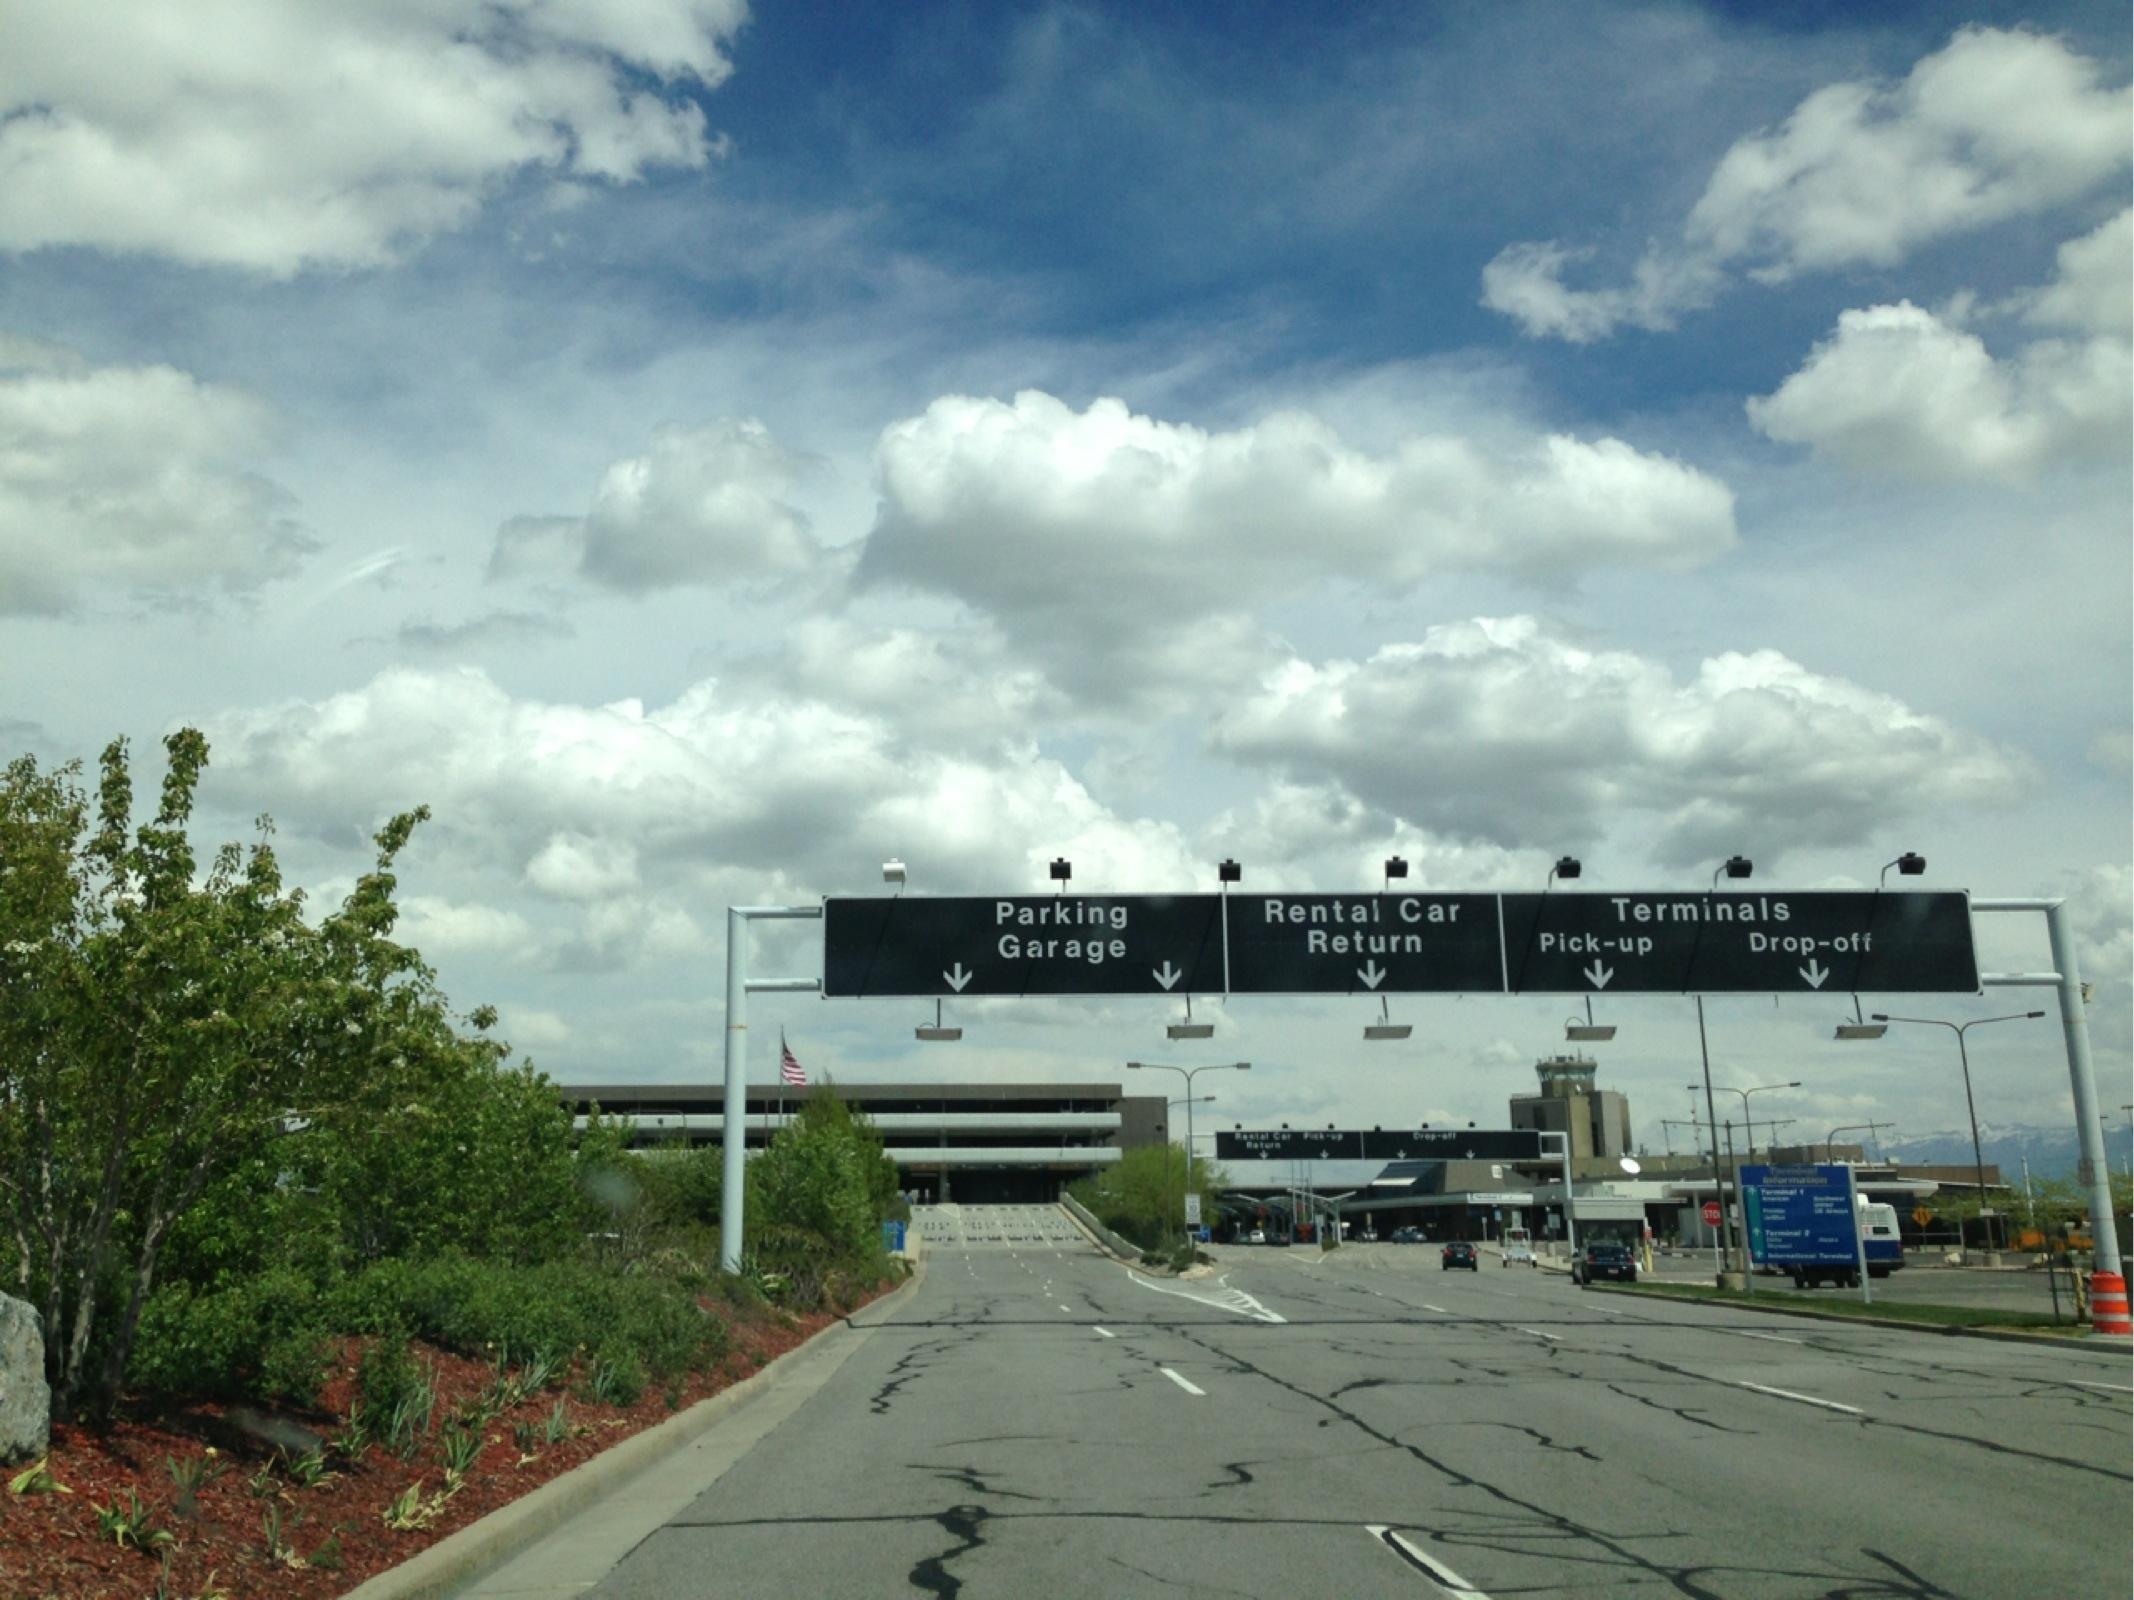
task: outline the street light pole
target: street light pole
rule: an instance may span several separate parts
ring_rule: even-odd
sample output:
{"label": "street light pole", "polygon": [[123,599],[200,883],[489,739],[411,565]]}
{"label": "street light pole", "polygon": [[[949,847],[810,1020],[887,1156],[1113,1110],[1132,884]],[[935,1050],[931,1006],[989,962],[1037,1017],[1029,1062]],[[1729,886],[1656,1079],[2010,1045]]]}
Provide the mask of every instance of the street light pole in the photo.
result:
{"label": "street light pole", "polygon": [[[1166,1070],[1180,1074],[1185,1080],[1185,1104],[1187,1112],[1187,1131],[1185,1173],[1185,1193],[1192,1193],[1193,1135],[1193,1095],[1192,1080],[1198,1073],[1209,1070],[1250,1070],[1250,1062],[1208,1063],[1189,1068],[1169,1064],[1132,1062],[1126,1064],[1128,1070]],[[1166,1155],[1166,1198],[1168,1159]]]}
{"label": "street light pole", "polygon": [[[1700,1050],[1703,1072],[1703,1084],[1707,1106],[1706,1127],[1712,1131],[1713,1172],[1715,1189],[1724,1207],[1724,1190],[1719,1181],[1718,1121],[1714,1099],[1705,1022],[1704,1000],[1701,994],[1696,997]],[[1721,1248],[1721,1275],[1730,1269],[1732,1245],[1723,1226],[1724,1218],[1722,1209],[1722,1226],[1718,1231]]]}
{"label": "street light pole", "polygon": [[[1986,1214],[1987,1197],[1983,1166],[1982,1149],[1968,1064],[1966,1033],[1973,1027],[2014,1020],[2031,1020],[2043,1017],[2044,1011],[2036,1010],[2030,1012],[1975,1019],[1960,1025],[1943,1019],[1926,1019],[1874,1013],[1875,1021],[1946,1027],[1956,1034],[1974,1152],[1975,1176],[1982,1215]],[[1985,1228],[1989,1253],[1999,1250],[1996,1210]]]}
{"label": "street light pole", "polygon": [[1832,1148],[1837,1135],[1844,1132],[1865,1130],[1875,1134],[1884,1125],[1872,1120],[1870,1123],[1855,1125],[1842,1125],[1832,1129],[1826,1140],[1826,1164],[1833,1159]]}

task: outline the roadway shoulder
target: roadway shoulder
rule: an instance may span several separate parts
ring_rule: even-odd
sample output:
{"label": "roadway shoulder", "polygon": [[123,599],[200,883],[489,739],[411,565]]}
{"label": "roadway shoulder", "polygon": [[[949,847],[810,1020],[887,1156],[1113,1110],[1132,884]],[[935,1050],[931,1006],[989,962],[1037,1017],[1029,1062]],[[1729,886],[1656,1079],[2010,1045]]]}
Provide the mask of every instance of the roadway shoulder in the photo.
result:
{"label": "roadway shoulder", "polygon": [[2065,1335],[2032,1333],[2017,1329],[1953,1327],[1902,1319],[1832,1312],[1810,1306],[1759,1304],[1752,1299],[1712,1301],[1659,1294],[1635,1286],[1595,1283],[1584,1286],[1590,1290],[1639,1298],[1649,1303],[1670,1303],[1709,1306],[1844,1324],[1946,1336],[1960,1336],[2077,1351],[2115,1352],[2126,1349],[2125,1339],[2087,1334],[2080,1338]]}
{"label": "roadway shoulder", "polygon": [[[343,1596],[343,1600],[428,1600],[444,1596],[522,1551],[581,1511],[684,1448],[772,1384],[775,1371],[826,1340],[846,1339],[868,1330],[849,1315],[800,1346],[773,1360],[754,1374],[668,1420],[619,1443],[588,1462],[453,1533],[395,1567],[374,1576]],[[914,1295],[927,1273],[923,1258],[905,1282],[860,1310],[889,1308]]]}

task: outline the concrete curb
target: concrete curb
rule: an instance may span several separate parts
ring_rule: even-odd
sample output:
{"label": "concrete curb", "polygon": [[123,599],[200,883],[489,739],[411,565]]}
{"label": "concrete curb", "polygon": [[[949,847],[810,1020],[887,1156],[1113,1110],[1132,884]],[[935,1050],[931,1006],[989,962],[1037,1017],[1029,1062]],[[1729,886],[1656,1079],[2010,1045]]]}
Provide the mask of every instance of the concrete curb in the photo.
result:
{"label": "concrete curb", "polygon": [[[468,1525],[344,1594],[341,1600],[437,1600],[528,1547],[589,1505],[610,1494],[690,1444],[768,1386],[774,1368],[823,1339],[868,1330],[849,1316],[741,1381],[681,1413],[608,1449],[589,1461]],[[923,1258],[905,1283],[861,1309],[862,1313],[889,1307],[914,1294],[926,1275]]]}
{"label": "concrete curb", "polygon": [[[1946,1336],[1967,1337],[2065,1350],[2121,1353],[2130,1348],[2126,1342],[2112,1336],[2085,1335],[2079,1339],[2066,1335],[2032,1333],[2014,1329],[1967,1328],[1936,1325],[1901,1319],[1828,1312],[1812,1307],[1758,1304],[1749,1300],[1709,1300],[1662,1294],[1611,1284],[1589,1284],[1588,1290],[1637,1298],[1650,1303],[1678,1303],[1753,1311],[1762,1314],[1790,1316],[1826,1322]],[[2093,1342],[2102,1338],[2111,1342]]]}

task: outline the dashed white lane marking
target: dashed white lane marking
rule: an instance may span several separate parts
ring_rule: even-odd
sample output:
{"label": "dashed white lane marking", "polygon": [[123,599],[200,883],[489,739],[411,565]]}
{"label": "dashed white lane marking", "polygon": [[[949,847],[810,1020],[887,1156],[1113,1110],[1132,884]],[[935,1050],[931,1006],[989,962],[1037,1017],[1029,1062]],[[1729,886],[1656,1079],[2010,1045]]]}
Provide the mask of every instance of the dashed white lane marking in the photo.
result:
{"label": "dashed white lane marking", "polygon": [[1803,1345],[1807,1342],[1801,1339],[1745,1330],[1721,1329],[1717,1331],[1735,1334],[1737,1336],[1774,1342],[1781,1342],[1797,1345]]}
{"label": "dashed white lane marking", "polygon": [[1190,1394],[1197,1396],[1205,1396],[1205,1391],[1198,1387],[1175,1371],[1167,1367],[1158,1367],[1160,1371],[1175,1384]]}
{"label": "dashed white lane marking", "polygon": [[2107,1383],[2081,1380],[2069,1380],[2078,1386],[2124,1393],[2134,1394],[2134,1389],[2127,1386]]}
{"label": "dashed white lane marking", "polygon": [[1094,1331],[1102,1337],[1110,1338],[1114,1338],[1117,1336],[1109,1330],[1100,1326],[1094,1328]]}
{"label": "dashed white lane marking", "polygon": [[1561,1342],[1560,1337],[1535,1329],[1514,1324],[1515,1330],[1552,1342]]}
{"label": "dashed white lane marking", "polygon": [[1063,1303],[1058,1306],[1062,1311],[1071,1315],[1073,1314],[1072,1308]]}
{"label": "dashed white lane marking", "polygon": [[1396,1549],[1403,1557],[1426,1573],[1442,1588],[1453,1594],[1467,1597],[1471,1600],[1489,1600],[1488,1596],[1442,1563],[1425,1553],[1411,1540],[1383,1525],[1366,1525],[1366,1531],[1373,1537]]}
{"label": "dashed white lane marking", "polygon": [[1734,1380],[1735,1386],[1758,1392],[1852,1415],[1864,1415],[1861,1409],[1840,1403],[1743,1380]]}
{"label": "dashed white lane marking", "polygon": [[1422,1309],[1441,1314],[1451,1314],[1443,1307],[1428,1303],[1422,1303]]}

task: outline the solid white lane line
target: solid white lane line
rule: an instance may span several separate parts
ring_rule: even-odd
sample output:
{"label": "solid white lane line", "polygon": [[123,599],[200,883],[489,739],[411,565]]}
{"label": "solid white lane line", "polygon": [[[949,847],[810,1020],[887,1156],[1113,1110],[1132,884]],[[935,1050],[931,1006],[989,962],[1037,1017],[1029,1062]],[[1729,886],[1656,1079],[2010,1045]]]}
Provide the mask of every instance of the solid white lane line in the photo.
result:
{"label": "solid white lane line", "polygon": [[1516,1330],[1525,1333],[1553,1342],[1561,1342],[1560,1337],[1534,1329],[1514,1324]]}
{"label": "solid white lane line", "polygon": [[1449,1568],[1426,1553],[1411,1540],[1383,1525],[1366,1525],[1366,1531],[1374,1538],[1396,1549],[1400,1555],[1429,1575],[1439,1586],[1454,1594],[1467,1597],[1471,1600],[1489,1600],[1488,1596]]}
{"label": "solid white lane line", "polygon": [[1733,1334],[1737,1336],[1774,1342],[1781,1342],[1797,1345],[1803,1345],[1807,1342],[1801,1339],[1745,1330],[1721,1329],[1719,1331]]}
{"label": "solid white lane line", "polygon": [[1100,1326],[1096,1326],[1093,1330],[1101,1336],[1108,1338],[1114,1338],[1117,1336],[1109,1330]]}
{"label": "solid white lane line", "polygon": [[2134,1394],[2134,1389],[2126,1386],[2114,1384],[2081,1380],[2068,1380],[2080,1386],[2122,1393]]}
{"label": "solid white lane line", "polygon": [[1197,1396],[1204,1396],[1205,1392],[1175,1371],[1167,1367],[1158,1367],[1160,1371],[1173,1382],[1188,1393]]}
{"label": "solid white lane line", "polygon": [[1794,1401],[1853,1415],[1864,1415],[1861,1409],[1840,1403],[1743,1380],[1734,1380],[1735,1386]]}

